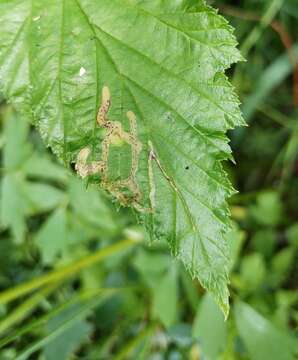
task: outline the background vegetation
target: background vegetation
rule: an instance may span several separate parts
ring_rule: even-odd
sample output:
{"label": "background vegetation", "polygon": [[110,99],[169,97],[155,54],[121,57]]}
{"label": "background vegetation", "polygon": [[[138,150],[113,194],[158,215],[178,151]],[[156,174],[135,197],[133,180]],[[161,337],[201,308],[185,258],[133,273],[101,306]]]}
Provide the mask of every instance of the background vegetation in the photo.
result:
{"label": "background vegetation", "polygon": [[181,265],[172,259],[167,253],[165,244],[146,245],[146,235],[136,222],[131,210],[117,208],[95,187],[89,185],[87,192],[81,181],[60,165],[43,145],[36,131],[18,117],[8,105],[2,102],[1,109],[0,286],[2,291],[0,295],[0,359],[60,359],[171,359],[234,359],[281,360],[294,359],[298,351],[297,339],[298,303],[297,283],[298,217],[298,69],[296,65],[298,54],[298,5],[296,0],[245,0],[241,1],[212,1],[235,27],[241,50],[247,61],[231,69],[230,75],[243,103],[242,108],[249,127],[230,133],[236,164],[225,164],[239,193],[230,200],[234,228],[227,236],[231,245],[231,312],[227,323],[211,298],[204,293],[198,282],[192,280]]}

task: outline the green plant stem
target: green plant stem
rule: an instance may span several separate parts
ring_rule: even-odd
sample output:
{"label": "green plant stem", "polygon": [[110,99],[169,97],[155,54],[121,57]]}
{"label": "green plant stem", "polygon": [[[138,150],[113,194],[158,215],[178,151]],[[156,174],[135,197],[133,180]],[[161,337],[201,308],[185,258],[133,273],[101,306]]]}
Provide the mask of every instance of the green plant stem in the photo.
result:
{"label": "green plant stem", "polygon": [[55,270],[49,273],[27,282],[19,285],[0,294],[0,304],[5,304],[36,289],[48,284],[57,282],[72,276],[78,272],[83,269],[91,266],[107,258],[136,244],[138,242],[135,240],[127,239],[105,248],[99,250],[93,254],[85,257],[71,264],[60,269]]}
{"label": "green plant stem", "polygon": [[268,105],[259,105],[257,108],[258,111],[275,122],[282,126],[291,130],[295,130],[298,129],[297,122],[279,111]]}
{"label": "green plant stem", "polygon": [[[77,320],[85,318],[89,313],[93,309],[104,299],[95,295],[99,293],[97,289],[86,296],[85,300],[88,300],[79,311],[69,319],[62,324],[58,327],[48,333],[48,334],[27,347],[27,348],[18,355],[15,360],[25,360],[29,358],[33,353],[39,350],[54,340],[73,325]],[[111,289],[106,295],[112,294],[117,290]]]}
{"label": "green plant stem", "polygon": [[85,302],[96,296],[100,294],[107,296],[113,295],[117,291],[123,290],[123,288],[110,288],[106,289],[101,287],[100,289],[84,290],[78,295],[59,306],[36,320],[24,326],[0,341],[0,348],[2,348],[8,344],[12,342],[31,331],[46,324],[49,320],[58,315],[67,308],[81,302]]}
{"label": "green plant stem", "polygon": [[297,157],[298,141],[298,131],[294,131],[291,136],[286,146],[283,164],[281,179],[280,186],[281,191],[284,191],[284,187],[286,182],[289,178],[293,169],[296,157]]}
{"label": "green plant stem", "polygon": [[0,323],[0,333],[1,335],[5,332],[12,326],[21,321],[33,311],[40,302],[57,288],[59,284],[55,283],[48,286],[41,290],[37,293],[32,296],[24,302],[18,307],[2,321]]}
{"label": "green plant stem", "polygon": [[[244,41],[240,49],[242,55],[245,59],[253,46],[257,43],[261,36],[264,30],[272,21],[282,6],[284,1],[285,0],[273,0],[261,18],[257,26],[252,30]],[[233,85],[239,90],[240,78],[240,65],[238,65],[235,70],[233,81]]]}
{"label": "green plant stem", "polygon": [[243,56],[246,57],[253,46],[257,43],[261,36],[265,28],[268,27],[282,6],[284,1],[285,0],[273,0],[261,18],[259,24],[252,30],[243,43],[240,49]]}
{"label": "green plant stem", "polygon": [[133,350],[145,339],[154,331],[157,325],[156,326],[156,323],[149,325],[135,337],[116,355],[115,354],[114,360],[123,360],[129,358],[132,354]]}

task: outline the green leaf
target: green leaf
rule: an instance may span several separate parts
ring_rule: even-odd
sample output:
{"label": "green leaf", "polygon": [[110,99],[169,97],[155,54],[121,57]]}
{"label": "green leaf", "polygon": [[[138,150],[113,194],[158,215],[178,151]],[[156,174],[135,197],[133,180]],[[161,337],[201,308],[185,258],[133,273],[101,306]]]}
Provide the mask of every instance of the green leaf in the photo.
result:
{"label": "green leaf", "polygon": [[43,180],[50,180],[64,184],[68,180],[67,171],[63,167],[53,162],[47,154],[33,153],[32,155],[24,165],[25,170],[27,175],[33,178],[37,178]]}
{"label": "green leaf", "polygon": [[291,245],[292,245],[297,248],[298,248],[298,223],[296,222],[288,229],[287,230],[286,235],[287,233],[287,237]]}
{"label": "green leaf", "polygon": [[12,111],[7,111],[4,117],[4,148],[3,155],[4,175],[1,182],[0,225],[5,228],[10,228],[14,239],[17,243],[21,243],[24,239],[26,230],[25,214],[28,209],[28,202],[24,195],[25,180],[21,170],[24,162],[30,153],[30,146],[26,142],[28,127],[28,123],[25,121],[20,122],[19,120]]}
{"label": "green leaf", "polygon": [[182,286],[184,291],[184,295],[188,302],[194,312],[196,311],[200,296],[195,285],[195,281],[192,280],[189,275],[186,271],[181,269],[180,272]]}
{"label": "green leaf", "polygon": [[230,255],[230,264],[229,268],[231,272],[232,271],[237,262],[239,256],[243,246],[244,241],[246,236],[245,232],[241,231],[236,223],[233,222],[231,230],[227,232],[226,237],[227,240],[229,245]]}
{"label": "green leaf", "polygon": [[26,192],[26,196],[28,203],[28,215],[34,215],[35,213],[48,211],[54,208],[62,202],[63,202],[64,192],[52,186],[45,184],[41,183],[29,182],[24,183],[24,191]]}
{"label": "green leaf", "polygon": [[266,359],[277,360],[283,359],[284,360],[290,360],[294,359],[294,340],[285,333],[282,332],[277,329],[266,319],[247,304],[240,302],[236,304],[235,309],[236,322],[240,336],[246,347],[250,355],[250,359],[255,360],[262,360]]}
{"label": "green leaf", "polygon": [[263,230],[256,231],[251,240],[252,243],[255,250],[260,253],[264,255],[267,259],[271,258],[273,254],[277,244],[276,233],[273,229],[269,228],[267,228]]}
{"label": "green leaf", "polygon": [[89,186],[87,190],[84,186],[82,182],[72,176],[69,180],[68,191],[69,199],[73,212],[78,216],[83,223],[87,225],[86,229],[94,228],[98,233],[98,231],[112,233],[116,231],[117,227],[116,223],[117,217],[107,205],[102,193],[98,192],[98,190],[93,186]]}
{"label": "green leaf", "polygon": [[[103,237],[106,241],[106,237],[114,234],[118,229],[112,213],[98,192],[94,188],[84,189],[82,182],[73,177],[69,177],[68,182],[68,196],[65,197],[65,203],[55,209],[53,213],[47,218],[35,236],[35,244],[39,247],[43,260],[44,264],[53,264],[57,259],[57,255],[61,257],[63,262],[70,262],[78,256],[76,252],[79,245],[95,237]],[[54,199],[54,196],[47,196],[46,199]],[[71,207],[66,207],[66,203],[70,203]]]}
{"label": "green leaf", "polygon": [[35,241],[41,251],[42,257],[45,264],[51,264],[55,260],[57,255],[61,254],[69,244],[67,242],[67,216],[66,209],[63,207],[56,209],[47,219],[35,237]]}
{"label": "green leaf", "polygon": [[[78,319],[69,327],[64,330],[61,334],[61,336],[56,337],[53,341],[47,344],[44,348],[45,360],[54,360],[59,359],[64,360],[68,360],[73,353],[84,343],[88,341],[92,328],[86,321],[82,319]],[[52,333],[64,325],[65,322],[69,321],[74,312],[72,308],[70,308],[61,313],[49,321],[46,327],[48,332]]]}
{"label": "green leaf", "polygon": [[32,149],[27,141],[28,133],[28,125],[27,121],[10,110],[5,114],[4,123],[4,136],[5,144],[3,153],[4,165],[4,176],[1,182],[0,225],[5,228],[10,228],[14,239],[18,243],[23,243],[26,231],[26,217],[50,210],[60,203],[63,196],[63,192],[47,184],[36,182],[30,182],[27,178],[27,172],[28,166],[32,157]]}
{"label": "green leaf", "polygon": [[175,323],[178,317],[178,288],[177,269],[175,265],[176,264],[172,264],[165,274],[161,275],[158,280],[152,288],[153,302],[153,307],[152,311],[154,316],[161,320],[165,327],[169,327]]}
{"label": "green leaf", "polygon": [[12,175],[7,175],[2,179],[1,186],[1,207],[0,212],[1,226],[5,228],[7,227],[11,228],[12,235],[16,243],[22,243],[24,239],[26,231],[26,227],[25,216],[27,205],[22,192],[24,183],[22,178]]}
{"label": "green leaf", "polygon": [[142,249],[140,249],[134,259],[134,266],[143,278],[150,288],[152,296],[152,313],[153,317],[159,319],[166,328],[173,326],[178,317],[178,305],[177,301],[178,297],[178,269],[176,264],[167,255],[155,252],[146,252]]}
{"label": "green leaf", "polygon": [[227,325],[224,319],[223,315],[219,310],[214,301],[209,295],[205,295],[202,300],[198,309],[195,319],[192,333],[195,338],[199,339],[200,343],[204,356],[205,360],[210,360],[217,359],[221,353],[225,350],[227,343]]}
{"label": "green leaf", "polygon": [[[272,318],[274,320],[274,324],[275,324],[280,328],[286,331],[288,330],[290,321],[291,321],[291,316],[296,304],[297,304],[298,300],[298,292],[294,290],[277,290],[275,298],[276,298],[276,304],[277,304],[275,312]],[[297,350],[298,348],[298,342],[297,344]]]}
{"label": "green leaf", "polygon": [[[238,100],[223,71],[241,58],[230,25],[202,0],[157,0],[148,2],[143,0],[54,0],[43,2],[24,0],[0,0],[0,86],[5,96],[21,111],[27,114],[38,127],[44,140],[65,163],[74,162],[82,176],[98,171],[100,176],[90,176],[90,180],[101,182],[101,186],[110,192],[120,203],[134,208],[153,239],[166,239],[174,255],[181,259],[194,277],[198,277],[204,287],[211,292],[226,314],[228,310],[228,248],[224,235],[229,225],[229,214],[226,198],[234,192],[219,161],[232,158],[225,131],[244,123],[240,113]],[[109,122],[102,115],[97,125],[96,117],[101,101],[107,105],[110,96],[111,104],[108,114]],[[90,164],[83,164],[90,150]]]}
{"label": "green leaf", "polygon": [[167,255],[162,253],[156,252],[150,252],[139,249],[133,261],[135,267],[140,274],[141,274],[145,281],[151,287],[155,285],[156,281],[160,276],[161,274],[166,272],[166,270],[170,267],[171,263],[171,258]]}
{"label": "green leaf", "polygon": [[51,343],[45,347],[45,360],[54,360],[58,359],[64,360],[68,360],[70,355],[85,342],[87,341],[90,333],[91,328],[89,324],[85,321],[80,320],[64,332],[62,337],[58,337]]}
{"label": "green leaf", "polygon": [[258,253],[253,253],[244,257],[241,263],[240,270],[240,275],[243,282],[243,290],[247,293],[254,292],[258,290],[264,282],[266,274],[266,265],[264,259],[262,255]]}
{"label": "green leaf", "polygon": [[[82,342],[86,341],[87,331],[89,334],[92,329],[84,319],[90,314],[90,311],[94,310],[98,305],[108,298],[114,291],[104,290],[98,290],[79,294],[78,296],[74,298],[72,302],[67,302],[66,307],[60,313],[60,310],[55,318],[50,318],[45,327],[46,334],[30,344],[15,357],[16,360],[26,360],[35,352],[43,348],[44,349],[54,343],[58,344],[58,347],[61,343],[59,337],[63,338],[63,334],[67,333],[78,324],[83,324],[84,335],[81,331],[80,337]],[[70,336],[67,346],[62,350],[64,356],[67,349],[66,355],[76,350],[78,343],[74,344],[73,336]]]}
{"label": "green leaf", "polygon": [[281,286],[281,285],[288,277],[292,268],[293,261],[295,260],[295,255],[296,253],[294,248],[292,247],[288,247],[278,252],[273,258],[271,262],[270,281],[271,284],[276,287]]}
{"label": "green leaf", "polygon": [[258,195],[257,200],[257,204],[252,206],[250,210],[253,217],[259,224],[267,226],[275,226],[279,224],[283,216],[283,205],[281,201],[280,196],[277,192],[271,191],[269,192],[265,192]]}
{"label": "green leaf", "polygon": [[23,120],[16,116],[15,112],[10,109],[8,109],[5,114],[4,119],[4,144],[3,161],[4,167],[7,172],[11,172],[16,171],[22,169],[24,162],[27,160],[31,153],[31,147],[27,141],[28,129],[28,122]]}

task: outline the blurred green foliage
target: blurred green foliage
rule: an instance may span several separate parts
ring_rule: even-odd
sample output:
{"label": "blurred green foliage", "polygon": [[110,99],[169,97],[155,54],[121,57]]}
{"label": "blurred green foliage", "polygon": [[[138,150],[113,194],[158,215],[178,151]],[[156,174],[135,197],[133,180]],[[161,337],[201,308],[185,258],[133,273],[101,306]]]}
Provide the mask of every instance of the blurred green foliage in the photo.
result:
{"label": "blurred green foliage", "polygon": [[[21,359],[87,359],[144,359],[157,360],[162,359],[289,360],[298,355],[297,332],[298,310],[297,273],[298,231],[298,105],[294,103],[293,58],[298,58],[298,6],[296,0],[273,1],[269,0],[244,0],[240,1],[212,1],[236,28],[236,34],[247,55],[247,61],[231,69],[231,76],[243,103],[243,110],[249,123],[248,128],[230,133],[237,165],[225,164],[239,193],[231,199],[231,210],[235,225],[228,236],[231,255],[231,313],[227,322],[211,298],[205,294],[198,282],[191,279],[182,266],[167,254],[166,244],[146,244],[146,235],[136,221],[131,210],[116,208],[99,189],[82,182],[55,160],[43,145],[37,133],[4,102],[1,107],[0,280],[0,350],[0,360]],[[291,57],[281,35],[288,37],[293,45]],[[273,21],[279,25],[279,32],[270,25]]]}

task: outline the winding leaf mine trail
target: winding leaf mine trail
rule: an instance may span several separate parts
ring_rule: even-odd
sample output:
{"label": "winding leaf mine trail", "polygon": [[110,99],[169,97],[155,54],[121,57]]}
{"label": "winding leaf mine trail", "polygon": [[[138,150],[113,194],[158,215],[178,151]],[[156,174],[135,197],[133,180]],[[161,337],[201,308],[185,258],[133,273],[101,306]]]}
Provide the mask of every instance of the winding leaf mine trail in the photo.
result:
{"label": "winding leaf mine trail", "polygon": [[[90,147],[85,147],[79,152],[75,168],[79,175],[84,178],[90,175],[101,174],[101,186],[115,196],[120,203],[125,206],[132,206],[137,210],[141,212],[147,212],[152,211],[152,208],[145,208],[140,205],[142,195],[136,179],[136,175],[138,168],[139,156],[143,148],[142,144],[137,137],[137,127],[136,116],[132,111],[128,111],[126,115],[129,120],[130,126],[130,133],[126,132],[120,122],[109,120],[107,116],[111,105],[111,95],[108,87],[104,86],[102,90],[102,101],[97,116],[97,122],[99,126],[107,130],[102,143],[102,152],[100,161],[94,161],[88,164],[87,161],[90,154]],[[110,181],[108,174],[109,170],[108,165],[110,146],[118,143],[122,141],[131,146],[131,155],[132,159],[131,164],[130,174],[126,179],[122,179],[115,181]],[[126,194],[124,190],[129,190],[130,194]]]}

